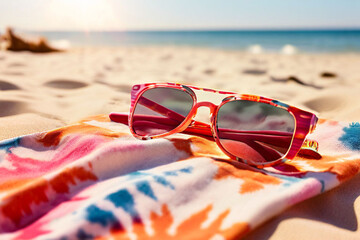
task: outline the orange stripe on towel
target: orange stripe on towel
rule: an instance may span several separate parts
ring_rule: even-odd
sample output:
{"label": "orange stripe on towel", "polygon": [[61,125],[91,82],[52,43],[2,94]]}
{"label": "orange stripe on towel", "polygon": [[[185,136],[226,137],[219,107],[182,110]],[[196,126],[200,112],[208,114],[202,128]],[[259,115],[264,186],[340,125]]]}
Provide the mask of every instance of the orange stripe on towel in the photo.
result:
{"label": "orange stripe on towel", "polygon": [[[162,212],[159,216],[156,213],[152,212],[150,216],[151,220],[151,224],[154,234],[149,236],[143,223],[134,223],[133,228],[133,232],[137,237],[137,239],[147,240],[148,239],[160,239],[164,240],[169,239],[181,239],[185,240],[190,239],[209,239],[216,235],[221,235],[227,239],[237,239],[245,235],[251,229],[247,223],[237,223],[224,230],[221,230],[222,223],[229,213],[229,209],[218,215],[218,216],[210,225],[204,228],[200,226],[207,220],[209,212],[212,210],[212,206],[210,205],[192,215],[178,226],[175,235],[168,234],[168,231],[174,221],[170,211],[165,203],[162,207]],[[112,231],[111,236],[115,239],[130,239],[125,229],[117,229]],[[96,238],[99,240],[102,239],[108,239],[109,235],[105,237]]]}
{"label": "orange stripe on towel", "polygon": [[27,184],[22,188],[20,188],[12,194],[3,199],[4,204],[0,207],[0,211],[3,215],[5,217],[11,220],[16,226],[20,226],[22,218],[33,214],[32,208],[36,205],[49,202],[47,194],[48,189],[51,188],[58,193],[69,193],[69,189],[70,185],[76,185],[76,179],[82,182],[90,180],[97,181],[97,177],[91,172],[82,167],[75,167],[73,168],[68,168],[59,173],[57,176],[48,181],[43,178],[39,178],[35,179]]}
{"label": "orange stripe on towel", "polygon": [[217,161],[215,162],[219,167],[218,171],[214,178],[218,180],[225,178],[238,178],[244,180],[244,181],[240,187],[240,192],[241,194],[253,192],[264,188],[266,184],[276,185],[281,183],[281,180],[277,178],[272,176],[266,175],[260,172],[256,172],[237,168],[229,162],[223,162]]}

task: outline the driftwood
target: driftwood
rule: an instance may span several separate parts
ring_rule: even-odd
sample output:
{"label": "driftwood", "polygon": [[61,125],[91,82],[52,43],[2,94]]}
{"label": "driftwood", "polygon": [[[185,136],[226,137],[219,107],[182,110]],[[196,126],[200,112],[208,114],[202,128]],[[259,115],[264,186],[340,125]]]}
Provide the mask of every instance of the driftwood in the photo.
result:
{"label": "driftwood", "polygon": [[11,51],[28,51],[36,53],[40,53],[57,52],[61,51],[61,50],[54,48],[50,46],[45,38],[41,37],[40,37],[38,41],[31,41],[19,36],[15,34],[11,28],[7,28],[5,34],[0,37],[0,40],[5,42],[5,49]]}

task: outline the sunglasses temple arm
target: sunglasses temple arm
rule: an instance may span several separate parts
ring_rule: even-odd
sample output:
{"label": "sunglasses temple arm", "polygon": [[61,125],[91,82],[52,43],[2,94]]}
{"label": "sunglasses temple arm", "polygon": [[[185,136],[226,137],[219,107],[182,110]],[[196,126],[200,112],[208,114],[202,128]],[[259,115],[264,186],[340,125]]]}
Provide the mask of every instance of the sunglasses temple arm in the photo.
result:
{"label": "sunglasses temple arm", "polygon": [[114,122],[121,123],[126,125],[130,125],[128,123],[128,114],[126,113],[122,113],[112,112],[109,114],[109,118]]}
{"label": "sunglasses temple arm", "polygon": [[[213,140],[213,137],[210,126],[208,124],[197,121],[193,121],[190,126],[186,128],[183,132],[184,133],[206,138],[206,139]],[[310,140],[306,139],[303,144],[298,154],[300,156],[307,157],[311,157],[316,159],[320,159],[322,157],[321,156],[318,152],[318,142],[314,140]],[[112,121],[128,125],[128,114],[124,113],[118,113],[114,112],[109,115],[109,116]],[[230,139],[233,138],[237,139],[234,135],[236,135],[236,133],[228,133],[224,135],[232,135],[234,136],[226,136]],[[264,141],[265,137],[262,137],[263,142]],[[272,136],[268,136],[268,138],[270,137]],[[271,140],[274,141],[274,139]]]}
{"label": "sunglasses temple arm", "polygon": [[[193,135],[205,138],[209,140],[214,140],[211,130],[210,126],[204,123],[196,121],[192,121],[194,122],[192,124],[196,123],[198,127],[194,126],[190,126],[182,132],[184,133]],[[245,139],[247,138],[243,136],[241,141],[260,152],[261,153],[265,156],[269,156],[275,154],[277,154],[277,152],[267,148],[261,145],[250,139]],[[128,125],[128,114],[121,113],[117,113],[113,112],[109,116],[112,121]],[[234,137],[234,133],[233,135],[230,135],[230,137]]]}
{"label": "sunglasses temple arm", "polygon": [[322,157],[318,150],[319,143],[315,140],[305,139],[305,140],[300,149],[297,155],[300,157],[310,158],[315,159],[321,159]]}
{"label": "sunglasses temple arm", "polygon": [[[264,131],[255,133],[250,131],[240,131],[228,129],[220,129],[224,138],[233,140],[244,141],[251,139],[253,141],[259,141],[267,143],[277,143],[277,145],[284,145],[284,142],[288,142],[288,138],[290,138],[291,134],[277,132],[271,131]],[[191,125],[186,128],[182,133],[189,134],[202,137],[213,138],[213,135],[210,127],[208,124],[197,121],[192,121]],[[162,117],[150,116],[144,116],[140,117],[144,120],[143,126],[147,124],[146,121],[150,123],[158,123],[159,129],[162,125],[164,127],[173,126],[176,121],[174,122],[170,119],[166,119]],[[109,116],[112,121],[128,125],[128,114],[124,113],[116,113],[112,112]]]}

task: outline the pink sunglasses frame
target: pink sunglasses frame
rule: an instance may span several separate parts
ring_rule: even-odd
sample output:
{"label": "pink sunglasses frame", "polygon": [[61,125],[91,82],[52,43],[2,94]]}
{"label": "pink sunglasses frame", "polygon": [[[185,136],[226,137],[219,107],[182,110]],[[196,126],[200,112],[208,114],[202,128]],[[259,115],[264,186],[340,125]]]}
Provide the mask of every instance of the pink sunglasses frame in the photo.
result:
{"label": "pink sunglasses frame", "polygon": [[[147,83],[132,86],[131,97],[131,102],[130,113],[128,116],[127,122],[124,115],[117,113],[112,113],[109,115],[110,119],[116,122],[126,123],[129,125],[130,132],[138,139],[145,140],[165,137],[173,134],[182,132],[207,137],[211,136],[222,151],[232,159],[238,160],[250,165],[258,167],[266,167],[271,166],[295,157],[305,143],[306,146],[313,145],[318,146],[318,144],[314,141],[309,140],[305,141],[308,134],[314,131],[318,120],[315,114],[308,112],[273,99],[254,95],[243,94],[239,94],[232,92],[209,89],[175,83]],[[275,161],[262,163],[241,159],[227,151],[222,145],[219,140],[218,132],[216,128],[217,116],[218,112],[222,105],[235,100],[244,100],[263,103],[284,109],[290,113],[295,118],[295,128],[290,147],[286,154],[282,157]],[[151,136],[141,136],[136,133],[133,128],[133,121],[132,121],[136,105],[143,93],[151,88],[172,88],[181,90],[186,92],[193,98],[193,105],[191,110],[181,124],[172,130],[162,134]],[[220,104],[216,105],[210,102],[197,102],[197,98],[195,92],[191,89],[221,94],[230,95],[224,98]],[[210,108],[210,126],[208,124],[193,120],[198,108],[204,106]]]}

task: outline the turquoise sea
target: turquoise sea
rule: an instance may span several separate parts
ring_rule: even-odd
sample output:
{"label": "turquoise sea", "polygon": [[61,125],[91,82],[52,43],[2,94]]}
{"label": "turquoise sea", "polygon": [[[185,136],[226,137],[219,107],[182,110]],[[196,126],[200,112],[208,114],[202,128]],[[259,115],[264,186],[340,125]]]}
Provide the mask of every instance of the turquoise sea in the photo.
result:
{"label": "turquoise sea", "polygon": [[105,32],[29,32],[32,34],[39,34],[44,36],[52,41],[56,41],[60,40],[71,44],[71,46],[118,46],[161,45],[204,47],[223,49],[247,50],[255,45],[266,52],[277,52],[287,45],[291,45],[301,52],[360,52],[360,29],[335,29],[333,30],[218,30],[204,31],[206,30],[176,31],[139,31]]}

